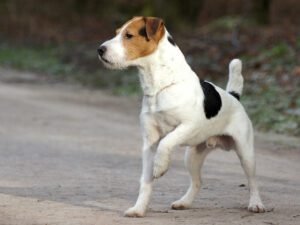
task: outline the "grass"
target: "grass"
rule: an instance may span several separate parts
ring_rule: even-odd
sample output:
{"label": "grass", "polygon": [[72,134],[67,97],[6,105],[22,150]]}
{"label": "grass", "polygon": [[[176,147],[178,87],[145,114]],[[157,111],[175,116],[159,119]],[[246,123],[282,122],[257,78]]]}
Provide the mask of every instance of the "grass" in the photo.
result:
{"label": "grass", "polygon": [[101,88],[109,90],[118,95],[130,95],[138,93],[139,89],[138,84],[138,79],[136,75],[136,70],[132,68],[123,71],[113,70],[108,70],[104,68],[99,61],[95,50],[96,46],[80,46],[73,44],[66,44],[62,46],[58,45],[38,46],[15,46],[5,43],[7,44],[0,44],[0,66],[4,67],[13,68],[23,71],[30,71],[42,74],[43,75],[49,75],[49,78],[74,81],[86,86],[94,88]]}
{"label": "grass", "polygon": [[62,63],[59,57],[60,50],[58,47],[48,46],[40,48],[36,47],[23,47],[25,46],[18,47],[7,45],[0,45],[0,64],[3,66],[16,68],[22,70],[27,70],[44,73],[55,75],[59,75],[71,73],[73,69],[73,65],[66,63]]}
{"label": "grass", "polygon": [[[86,86],[105,89],[116,95],[138,95],[140,91],[136,69],[131,68],[125,71],[107,70],[101,66],[95,51],[96,47],[92,46],[79,46],[75,45],[63,46],[14,46],[7,44],[0,44],[0,66],[13,68],[45,74],[55,78],[71,80],[78,82]],[[300,136],[300,92],[299,88],[290,89],[282,87],[273,76],[265,75],[261,76],[247,76],[245,83],[245,90],[242,97],[242,101],[253,123],[258,130],[265,131],[270,131],[278,133]],[[267,65],[271,68],[283,64],[289,66],[293,57],[293,53],[287,45],[282,42],[271,48],[262,49],[260,56],[251,58],[247,57],[244,59],[246,66],[251,64],[258,59],[263,61],[273,59]],[[299,83],[293,83],[295,88]]]}
{"label": "grass", "polygon": [[242,98],[242,102],[244,105],[252,120],[253,124],[255,124],[256,128],[262,131],[271,131],[282,134],[287,134],[295,136],[300,136],[300,98],[299,100],[300,93],[299,89],[292,92],[286,90],[280,86],[273,80],[271,80],[268,85],[262,86],[257,88],[252,88],[251,85],[255,85],[254,81],[246,83],[245,92]]}

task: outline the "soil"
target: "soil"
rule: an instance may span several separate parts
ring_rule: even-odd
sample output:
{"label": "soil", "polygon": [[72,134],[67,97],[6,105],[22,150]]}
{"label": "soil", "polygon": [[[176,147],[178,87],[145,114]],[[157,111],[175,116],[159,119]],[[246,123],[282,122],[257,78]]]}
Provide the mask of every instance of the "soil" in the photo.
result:
{"label": "soil", "polygon": [[296,138],[268,134],[256,133],[257,173],[262,199],[268,211],[262,214],[251,213],[246,210],[249,198],[246,180],[235,152],[215,151],[209,155],[203,170],[203,186],[191,209],[180,211],[170,210],[170,204],[184,194],[188,186],[189,182],[183,163],[183,150],[179,149],[173,153],[171,167],[167,174],[155,182],[153,196],[146,218],[123,218],[123,211],[134,204],[138,191],[141,168],[141,159],[140,155],[141,137],[138,118],[140,103],[139,98],[127,97],[114,97],[97,90],[90,90],[74,85],[50,83],[44,80],[36,82],[35,75],[0,68],[0,225],[69,225],[84,225],[137,224],[141,225],[158,224],[278,224],[300,224],[300,141]]}

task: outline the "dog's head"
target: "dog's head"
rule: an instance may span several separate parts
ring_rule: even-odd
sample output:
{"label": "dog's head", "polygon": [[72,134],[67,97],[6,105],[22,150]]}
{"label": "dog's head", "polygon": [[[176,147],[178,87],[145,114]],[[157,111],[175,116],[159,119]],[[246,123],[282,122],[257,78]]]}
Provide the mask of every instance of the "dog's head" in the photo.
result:
{"label": "dog's head", "polygon": [[132,65],[137,65],[137,60],[143,57],[150,55],[155,52],[158,47],[159,43],[165,34],[165,27],[162,19],[153,17],[135,17],[127,22],[120,28],[116,30],[116,36],[113,38],[105,42],[98,48],[98,52],[99,58],[103,63],[106,67],[118,69],[125,68]]}

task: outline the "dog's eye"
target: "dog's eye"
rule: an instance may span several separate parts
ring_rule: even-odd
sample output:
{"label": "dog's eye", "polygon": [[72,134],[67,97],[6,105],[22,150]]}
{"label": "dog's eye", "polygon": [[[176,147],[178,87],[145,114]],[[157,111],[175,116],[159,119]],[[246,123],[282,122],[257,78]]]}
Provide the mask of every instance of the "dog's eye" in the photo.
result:
{"label": "dog's eye", "polygon": [[125,34],[126,39],[130,39],[134,36],[132,34],[128,33]]}

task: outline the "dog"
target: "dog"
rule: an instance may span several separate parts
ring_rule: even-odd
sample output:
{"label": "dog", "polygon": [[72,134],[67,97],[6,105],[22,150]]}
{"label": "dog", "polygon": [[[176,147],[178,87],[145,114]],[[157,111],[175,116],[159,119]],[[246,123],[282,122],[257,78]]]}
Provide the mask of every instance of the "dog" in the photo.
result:
{"label": "dog", "polygon": [[103,43],[98,49],[98,56],[105,66],[112,69],[121,69],[133,66],[138,68],[141,87],[143,91],[143,98],[140,118],[143,134],[142,158],[143,162],[139,194],[134,206],[125,211],[125,216],[132,217],[141,217],[145,216],[152,190],[153,180],[162,176],[168,170],[171,152],[177,145],[186,147],[185,164],[190,176],[190,185],[185,195],[171,204],[173,209],[186,209],[190,207],[201,186],[201,168],[205,158],[213,149],[220,148],[226,150],[233,150],[237,153],[247,178],[250,191],[249,211],[257,213],[266,212],[260,197],[255,178],[255,155],[253,143],[253,126],[239,99],[243,90],[242,64],[239,59],[233,59],[229,66],[229,80],[225,90],[207,81],[198,78],[186,61],[184,56],[167,30],[162,19],[153,17],[135,17],[116,30],[115,37]]}

